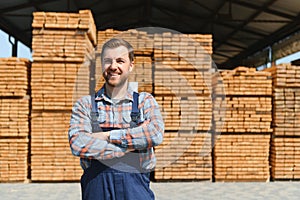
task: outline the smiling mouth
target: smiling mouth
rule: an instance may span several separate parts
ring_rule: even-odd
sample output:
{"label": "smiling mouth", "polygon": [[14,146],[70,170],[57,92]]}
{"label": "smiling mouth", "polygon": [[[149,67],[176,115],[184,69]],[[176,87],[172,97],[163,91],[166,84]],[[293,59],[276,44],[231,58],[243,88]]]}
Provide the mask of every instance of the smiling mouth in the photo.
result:
{"label": "smiling mouth", "polygon": [[112,78],[116,78],[120,76],[119,74],[109,74],[109,77]]}

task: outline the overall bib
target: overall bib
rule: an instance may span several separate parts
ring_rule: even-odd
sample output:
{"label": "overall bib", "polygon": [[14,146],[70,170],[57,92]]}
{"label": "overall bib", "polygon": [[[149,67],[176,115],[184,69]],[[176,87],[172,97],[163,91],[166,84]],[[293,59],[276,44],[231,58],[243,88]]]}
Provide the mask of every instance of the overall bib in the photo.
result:
{"label": "overall bib", "polygon": [[[91,166],[85,170],[81,178],[82,199],[85,200],[153,200],[154,196],[153,192],[149,189],[150,179],[150,172],[143,172],[140,166],[140,161],[138,151],[134,151],[126,154],[126,155],[120,158],[116,158],[109,160],[101,161],[95,160],[91,160]],[[113,130],[113,128],[109,128],[101,131],[106,131]],[[132,111],[133,115],[137,108],[133,108]],[[137,105],[134,103],[133,107]],[[134,102],[137,100],[134,98]]]}

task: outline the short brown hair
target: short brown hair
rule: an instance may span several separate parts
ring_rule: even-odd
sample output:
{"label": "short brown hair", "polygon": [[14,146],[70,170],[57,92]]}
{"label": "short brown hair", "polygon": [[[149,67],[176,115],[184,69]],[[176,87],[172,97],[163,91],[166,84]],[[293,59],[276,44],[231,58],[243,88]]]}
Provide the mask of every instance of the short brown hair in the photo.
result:
{"label": "short brown hair", "polygon": [[127,48],[128,49],[130,62],[132,62],[134,59],[134,50],[131,44],[125,40],[120,38],[113,38],[105,42],[103,46],[102,45],[101,62],[103,58],[103,53],[106,48],[110,48],[111,49],[116,48],[120,46],[123,46]]}

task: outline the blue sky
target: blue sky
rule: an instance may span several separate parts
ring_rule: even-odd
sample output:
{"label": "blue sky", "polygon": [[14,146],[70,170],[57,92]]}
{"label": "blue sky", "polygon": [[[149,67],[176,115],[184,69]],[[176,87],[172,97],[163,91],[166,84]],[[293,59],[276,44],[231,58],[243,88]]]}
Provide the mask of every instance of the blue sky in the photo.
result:
{"label": "blue sky", "polygon": [[[12,46],[9,42],[9,37],[5,32],[0,29],[0,58],[7,57],[11,57],[12,53]],[[18,44],[18,51],[17,53],[18,57],[25,58],[29,58],[27,59],[32,60],[32,57],[30,49],[22,43],[20,41]],[[276,60],[276,64],[287,63],[294,60],[298,58],[300,58],[300,52],[293,54],[283,58]],[[14,43],[14,38],[12,40]]]}
{"label": "blue sky", "polygon": [[[0,58],[7,57],[11,57],[12,53],[12,46],[9,41],[9,37],[5,32],[0,29]],[[18,42],[18,51],[17,53],[18,57],[27,58],[31,60],[32,60],[32,58],[31,53],[29,48],[22,43],[20,42]],[[14,42],[14,38],[12,38],[12,42]]]}

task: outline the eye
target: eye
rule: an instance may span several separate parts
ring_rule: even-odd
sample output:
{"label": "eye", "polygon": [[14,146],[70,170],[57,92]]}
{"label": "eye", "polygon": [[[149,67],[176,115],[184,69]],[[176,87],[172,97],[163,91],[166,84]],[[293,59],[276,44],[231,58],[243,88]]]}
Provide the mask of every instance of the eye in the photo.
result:
{"label": "eye", "polygon": [[117,61],[117,63],[121,64],[125,63],[125,60],[120,58],[120,59],[115,60]]}
{"label": "eye", "polygon": [[112,60],[110,59],[104,59],[103,62],[103,64],[111,64],[112,62]]}

